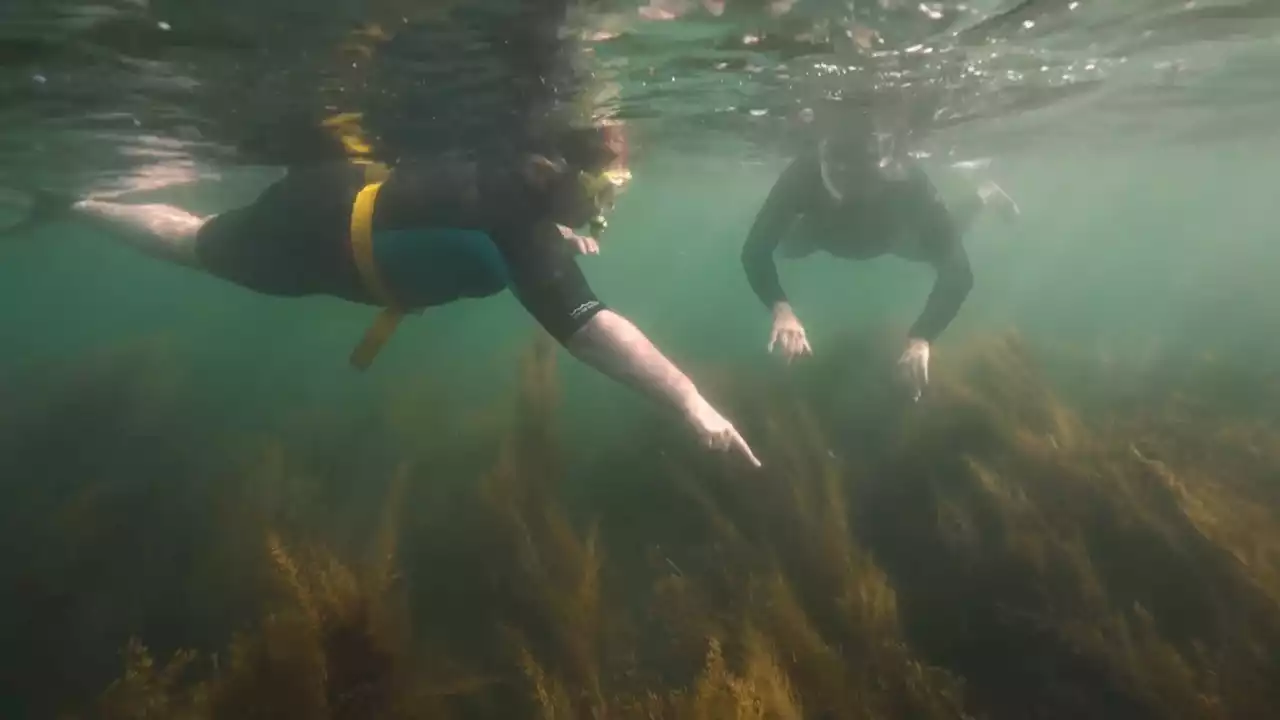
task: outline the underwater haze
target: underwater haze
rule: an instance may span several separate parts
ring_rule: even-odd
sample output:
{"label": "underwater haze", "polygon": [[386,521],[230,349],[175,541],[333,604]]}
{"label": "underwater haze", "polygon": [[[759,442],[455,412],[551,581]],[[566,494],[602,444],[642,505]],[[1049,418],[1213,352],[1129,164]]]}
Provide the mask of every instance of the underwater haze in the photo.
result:
{"label": "underwater haze", "polygon": [[[17,225],[24,206],[3,201],[38,192],[78,195],[141,186],[140,198],[210,215],[251,201],[289,166],[500,150],[518,126],[609,118],[627,127],[632,178],[599,238],[601,254],[577,260],[601,300],[636,323],[735,424],[764,464],[758,471],[700,448],[678,419],[573,359],[506,292],[410,315],[368,371],[347,364],[376,309],[327,297],[273,298],[144,255],[101,232],[65,221],[27,228],[0,240],[0,718],[205,718],[1263,718],[1280,706],[1280,259],[1273,159],[1280,156],[1280,7],[1269,1],[1045,0],[916,3],[810,0],[231,2],[10,2],[0,9],[0,224]],[[789,364],[768,352],[772,317],[749,288],[739,254],[759,208],[784,167],[813,136],[809,111],[851,103],[898,125],[949,206],[960,206],[979,180],[995,180],[1019,205],[1014,219],[985,211],[964,238],[976,282],[955,321],[933,345],[928,389],[914,404],[896,381],[895,362],[934,281],[927,266],[887,257],[857,263],[822,254],[779,263],[782,281],[807,330],[814,356]],[[358,115],[362,141],[342,143],[331,119]]]}

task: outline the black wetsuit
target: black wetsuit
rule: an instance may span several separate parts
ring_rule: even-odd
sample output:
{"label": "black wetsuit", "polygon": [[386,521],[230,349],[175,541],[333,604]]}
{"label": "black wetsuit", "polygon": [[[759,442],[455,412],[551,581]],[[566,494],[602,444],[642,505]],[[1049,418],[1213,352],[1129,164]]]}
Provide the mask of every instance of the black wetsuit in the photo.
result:
{"label": "black wetsuit", "polygon": [[938,276],[923,312],[910,329],[910,337],[931,341],[941,334],[955,317],[974,284],[967,255],[961,243],[962,227],[954,220],[925,172],[915,164],[908,165],[905,179],[892,181],[880,175],[869,161],[855,190],[840,202],[824,185],[817,149],[810,149],[792,162],[779,177],[760,210],[742,250],[742,260],[749,283],[759,299],[769,307],[786,299],[772,254],[790,233],[800,233],[807,247],[850,259],[867,259],[890,253],[934,265]]}
{"label": "black wetsuit", "polygon": [[[512,163],[492,164],[447,160],[396,165],[379,190],[372,218],[372,254],[387,287],[400,306],[412,309],[442,305],[459,299],[492,296],[510,287],[523,306],[562,344],[604,307],[590,288],[551,216],[551,197],[531,187]],[[373,305],[380,304],[363,280],[355,262],[350,235],[354,198],[367,183],[362,165],[340,164],[294,171],[268,189],[251,205],[218,215],[205,224],[197,237],[197,251],[202,265],[213,274],[261,293],[284,296],[324,294]]]}

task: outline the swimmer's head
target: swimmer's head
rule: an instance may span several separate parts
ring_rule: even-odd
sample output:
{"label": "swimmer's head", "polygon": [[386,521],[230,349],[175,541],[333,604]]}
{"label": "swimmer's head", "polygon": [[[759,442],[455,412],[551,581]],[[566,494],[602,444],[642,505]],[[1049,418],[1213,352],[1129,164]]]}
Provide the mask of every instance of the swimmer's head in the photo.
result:
{"label": "swimmer's head", "polygon": [[555,161],[551,161],[555,167],[555,180],[551,185],[554,210],[560,223],[575,228],[590,225],[592,234],[598,234],[606,225],[605,216],[613,207],[618,197],[626,188],[631,178],[628,162],[628,145],[620,124],[609,123],[569,130],[557,144],[559,152]]}
{"label": "swimmer's head", "polygon": [[844,199],[875,186],[878,181],[903,179],[906,174],[904,144],[900,139],[897,127],[874,116],[867,106],[858,106],[838,112],[827,112],[818,123],[818,156],[823,182],[829,192],[837,199]]}
{"label": "swimmer's head", "polygon": [[840,200],[856,195],[867,187],[874,178],[876,159],[871,138],[841,133],[834,133],[818,139],[818,157],[821,176],[824,186],[835,199]]}

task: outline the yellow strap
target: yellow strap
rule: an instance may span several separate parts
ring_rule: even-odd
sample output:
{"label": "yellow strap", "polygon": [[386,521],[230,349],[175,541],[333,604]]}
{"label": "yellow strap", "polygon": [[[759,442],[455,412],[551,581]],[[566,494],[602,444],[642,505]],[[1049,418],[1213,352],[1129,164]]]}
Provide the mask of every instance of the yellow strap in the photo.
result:
{"label": "yellow strap", "polygon": [[358,158],[367,156],[371,153],[372,148],[365,135],[361,123],[363,117],[362,113],[354,112],[345,112],[336,114],[327,118],[321,122],[321,126],[329,130],[343,146],[344,150],[348,156]]}
{"label": "yellow strap", "polygon": [[357,195],[353,204],[350,225],[350,239],[353,257],[358,271],[366,287],[378,302],[385,306],[368,329],[359,345],[355,348],[350,357],[351,364],[361,370],[367,369],[393,334],[404,314],[387,287],[377,267],[373,252],[372,218],[378,192],[386,173],[385,165],[371,164],[366,167],[365,179],[379,178],[363,188]]}
{"label": "yellow strap", "polygon": [[395,331],[404,314],[389,308],[380,312],[367,330],[361,341],[353,351],[349,359],[353,366],[362,371],[368,368]]}
{"label": "yellow strap", "polygon": [[377,195],[382,183],[375,182],[364,187],[357,195],[354,201],[351,215],[350,239],[354,260],[362,280],[367,288],[378,302],[388,308],[397,308],[397,304],[387,287],[376,264],[373,254],[373,244],[372,221]]}

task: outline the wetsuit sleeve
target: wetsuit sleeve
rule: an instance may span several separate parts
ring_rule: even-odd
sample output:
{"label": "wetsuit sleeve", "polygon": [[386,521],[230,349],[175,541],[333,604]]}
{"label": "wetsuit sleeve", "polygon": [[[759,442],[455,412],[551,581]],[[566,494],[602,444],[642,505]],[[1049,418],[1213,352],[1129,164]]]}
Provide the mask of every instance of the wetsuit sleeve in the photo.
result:
{"label": "wetsuit sleeve", "polygon": [[793,161],[778,178],[758,212],[742,249],[741,260],[750,286],[761,302],[770,307],[787,299],[780,281],[774,257],[774,252],[794,221],[801,213],[812,192],[811,176],[818,176],[816,157],[805,155]]}
{"label": "wetsuit sleeve", "polygon": [[909,331],[909,336],[927,341],[931,343],[944,331],[956,316],[971,290],[974,281],[967,253],[961,242],[960,235],[948,226],[944,240],[940,240],[932,263],[937,271],[937,276],[923,311]]}
{"label": "wetsuit sleeve", "polygon": [[541,222],[522,232],[510,230],[495,238],[507,261],[513,293],[530,314],[563,346],[575,333],[606,306],[597,298],[555,225],[549,222]]}

